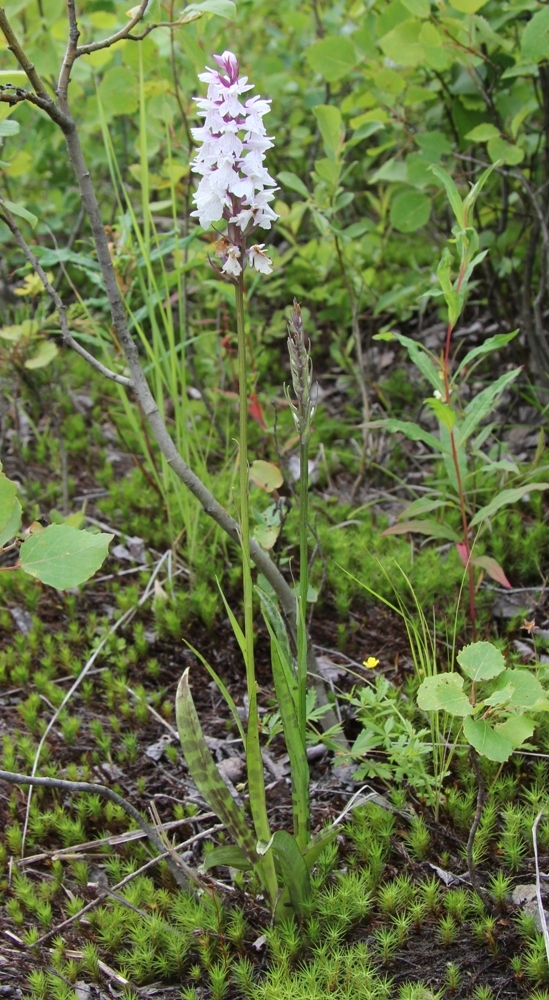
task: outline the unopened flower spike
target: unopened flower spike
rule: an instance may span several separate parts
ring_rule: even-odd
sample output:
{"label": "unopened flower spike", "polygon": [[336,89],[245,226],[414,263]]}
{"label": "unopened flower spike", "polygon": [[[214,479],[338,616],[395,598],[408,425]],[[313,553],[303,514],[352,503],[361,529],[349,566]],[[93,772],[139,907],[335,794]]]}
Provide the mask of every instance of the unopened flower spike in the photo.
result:
{"label": "unopened flower spike", "polygon": [[285,389],[287,399],[291,409],[295,425],[303,442],[310,436],[311,428],[311,423],[315,410],[312,397],[312,361],[310,355],[310,342],[305,340],[300,304],[294,299],[292,315],[288,323],[288,346],[293,389],[296,398],[295,402],[290,399],[289,391]]}
{"label": "unopened flower spike", "polygon": [[278,216],[271,207],[276,183],[264,165],[265,152],[274,144],[266,134],[263,117],[270,109],[270,102],[257,96],[241,100],[242,95],[253,88],[246,76],[240,77],[238,59],[228,50],[214,57],[218,69],[207,68],[198,78],[208,84],[207,98],[195,98],[204,122],[201,127],[192,129],[193,137],[201,143],[190,168],[202,176],[193,199],[197,209],[190,214],[198,218],[202,227],[207,230],[215,222],[224,219],[228,222],[228,243],[232,249],[226,248],[222,272],[234,278],[238,277],[248,264],[260,273],[269,274],[272,269],[272,261],[264,251],[264,244],[255,244],[246,251],[246,239],[258,228],[269,229]]}

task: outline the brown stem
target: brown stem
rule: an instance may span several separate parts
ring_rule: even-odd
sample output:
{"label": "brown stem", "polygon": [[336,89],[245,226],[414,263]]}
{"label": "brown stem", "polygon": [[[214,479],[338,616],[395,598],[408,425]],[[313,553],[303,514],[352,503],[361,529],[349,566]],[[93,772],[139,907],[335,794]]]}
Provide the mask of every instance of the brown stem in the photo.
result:
{"label": "brown stem", "polygon": [[[140,361],[138,349],[129,331],[124,303],[121,297],[95,192],[83,153],[76,124],[70,110],[67,94],[72,66],[77,52],[78,27],[73,0],[67,0],[69,23],[69,38],[57,89],[58,104],[49,98],[44,98],[44,109],[62,129],[66,142],[68,155],[77,179],[83,204],[90,224],[109,305],[114,333],[122,347],[128,363],[133,390],[160,450],[176,475],[199,501],[203,509],[239,547],[240,533],[239,526],[185,462],[179,453],[168,431],[147,381]],[[255,539],[250,538],[250,554],[259,572],[263,574],[275,591],[294,635],[296,630],[296,601],[293,591],[267,552],[263,550]],[[13,41],[12,52],[31,80],[28,70],[31,66],[9,25],[4,11],[0,7],[0,29],[6,34],[8,30]],[[308,664],[311,673],[318,674],[314,651],[309,643]],[[332,727],[338,723],[334,711],[325,714],[325,724]]]}
{"label": "brown stem", "polygon": [[70,332],[66,316],[66,309],[57,291],[51,284],[46,273],[26,242],[5,203],[0,195],[0,219],[8,226],[18,245],[42,282],[47,293],[52,300],[57,311],[64,342],[83,358],[95,369],[107,378],[128,388],[132,388],[133,384],[131,379],[113,372],[94,357],[73,338]]}
{"label": "brown stem", "polygon": [[470,759],[477,783],[477,801],[475,814],[472,825],[470,830],[466,848],[468,869],[471,884],[485,904],[491,905],[489,896],[480,884],[478,878],[473,857],[473,850],[475,837],[480,823],[485,797],[485,784],[480,765],[479,756],[472,746],[470,748]]}

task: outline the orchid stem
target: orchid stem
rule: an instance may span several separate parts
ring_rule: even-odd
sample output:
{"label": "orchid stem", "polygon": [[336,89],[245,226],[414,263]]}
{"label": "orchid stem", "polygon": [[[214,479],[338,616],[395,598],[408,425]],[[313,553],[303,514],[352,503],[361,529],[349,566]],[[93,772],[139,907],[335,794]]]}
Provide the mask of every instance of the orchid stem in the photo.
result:
{"label": "orchid stem", "polygon": [[[257,840],[269,842],[271,835],[267,812],[263,764],[260,747],[257,702],[257,683],[255,673],[253,611],[253,587],[251,569],[249,518],[248,429],[247,347],[245,332],[243,274],[236,281],[235,292],[239,371],[239,434],[240,528],[243,578],[245,661],[248,701],[248,723],[246,745],[246,754],[250,804]],[[262,859],[264,884],[273,907],[276,902],[278,887],[272,852],[268,851]]]}

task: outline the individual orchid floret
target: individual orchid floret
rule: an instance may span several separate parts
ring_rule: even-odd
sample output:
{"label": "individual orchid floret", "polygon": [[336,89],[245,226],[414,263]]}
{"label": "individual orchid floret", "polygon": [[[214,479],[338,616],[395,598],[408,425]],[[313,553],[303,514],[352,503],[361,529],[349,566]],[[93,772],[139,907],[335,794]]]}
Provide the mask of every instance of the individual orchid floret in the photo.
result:
{"label": "individual orchid floret", "polygon": [[239,247],[230,243],[231,242],[223,236],[215,242],[216,255],[223,259],[222,273],[237,279],[242,272],[242,266],[239,259],[241,256],[241,251]]}
{"label": "individual orchid floret", "polygon": [[[214,222],[224,219],[229,223],[229,234],[233,243],[243,245],[244,238],[257,228],[269,229],[278,216],[271,207],[276,183],[264,165],[265,151],[274,144],[266,134],[263,117],[270,109],[270,102],[257,96],[242,100],[242,96],[253,87],[244,76],[240,77],[238,60],[232,52],[226,51],[221,55],[214,56],[218,69],[209,68],[198,77],[208,84],[207,98],[195,98],[204,123],[201,127],[192,129],[193,137],[201,143],[191,166],[193,171],[202,176],[193,199],[197,209],[190,214],[198,218],[202,227],[208,229]],[[238,263],[234,254],[232,263]]]}
{"label": "individual orchid floret", "polygon": [[252,246],[251,246],[247,252],[248,263],[257,271],[261,273],[268,274],[272,273],[272,260],[264,251],[265,244],[257,244]]}

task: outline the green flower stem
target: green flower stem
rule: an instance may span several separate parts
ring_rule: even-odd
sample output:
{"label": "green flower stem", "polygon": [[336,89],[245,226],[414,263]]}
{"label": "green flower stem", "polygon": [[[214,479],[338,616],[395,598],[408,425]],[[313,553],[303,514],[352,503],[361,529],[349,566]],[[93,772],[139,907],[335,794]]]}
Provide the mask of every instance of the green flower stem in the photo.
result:
{"label": "green flower stem", "polygon": [[300,611],[298,619],[298,719],[302,733],[305,734],[306,722],[306,689],[307,667],[307,630],[306,619],[308,591],[308,437],[306,433],[301,437],[300,450],[300,495],[299,504],[300,566]]}
{"label": "green flower stem", "polygon": [[[300,544],[300,596],[297,620],[297,635],[298,647],[297,664],[298,686],[298,719],[300,735],[302,739],[304,755],[306,750],[306,701],[308,641],[307,630],[307,605],[309,580],[308,565],[308,429],[302,429],[300,448],[300,499],[299,522]],[[300,787],[300,814],[305,817],[305,822],[296,833],[296,838],[301,851],[305,850],[310,838],[310,819],[309,784],[308,780]]]}
{"label": "green flower stem", "polygon": [[[250,804],[257,839],[268,843],[271,835],[267,813],[263,765],[259,737],[259,723],[257,705],[257,684],[255,675],[253,613],[253,589],[251,569],[248,492],[249,488],[247,435],[248,427],[247,347],[245,334],[243,277],[241,274],[235,286],[235,296],[238,348],[239,376],[239,433],[240,533],[243,575],[245,660],[248,700],[248,724],[246,748],[247,769]],[[263,878],[272,906],[276,902],[278,888],[273,856],[270,850],[262,858]]]}

